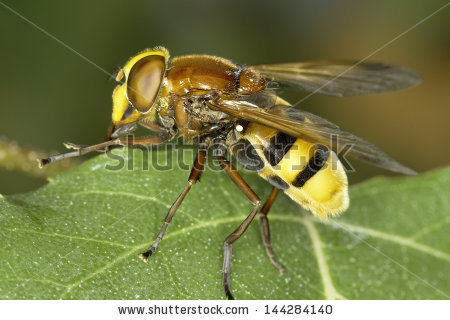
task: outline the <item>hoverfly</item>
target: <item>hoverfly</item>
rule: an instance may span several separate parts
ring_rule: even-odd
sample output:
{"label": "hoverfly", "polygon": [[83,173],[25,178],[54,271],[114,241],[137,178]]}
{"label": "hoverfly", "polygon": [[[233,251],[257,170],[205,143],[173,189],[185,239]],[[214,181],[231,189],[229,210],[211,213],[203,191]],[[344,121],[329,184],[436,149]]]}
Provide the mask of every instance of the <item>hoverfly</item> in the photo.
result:
{"label": "hoverfly", "polygon": [[[349,204],[347,176],[336,154],[347,145],[351,145],[348,155],[382,168],[404,174],[416,174],[412,170],[399,163],[371,144],[353,134],[340,130],[338,126],[313,114],[294,108],[270,89],[271,84],[325,95],[342,96],[370,94],[394,91],[410,87],[420,82],[420,75],[403,67],[383,63],[319,62],[274,64],[242,66],[223,58],[207,55],[189,55],[169,59],[169,52],[161,46],[143,51],[132,57],[118,73],[116,79],[120,83],[114,90],[112,97],[113,101],[112,122],[105,142],[90,146],[82,146],[69,143],[64,144],[74,151],[38,160],[41,166],[65,158],[80,156],[96,150],[105,151],[111,146],[154,146],[179,136],[198,147],[198,152],[185,188],[169,210],[164,223],[152,246],[139,256],[145,261],[155,252],[172,218],[188,192],[199,179],[204,169],[208,149],[214,149],[213,153],[221,167],[250,201],[253,207],[249,215],[224,241],[223,276],[223,287],[227,298],[233,299],[230,287],[230,272],[233,244],[246,230],[260,209],[260,219],[264,245],[271,263],[282,272],[283,268],[273,252],[267,215],[279,190],[283,190],[288,196],[315,215],[322,218],[339,214],[347,209]],[[231,154],[248,169],[256,172],[271,184],[273,188],[265,204],[261,206],[261,200],[239,174],[227,158],[227,154]],[[137,138],[128,136],[139,124],[155,133],[151,136]],[[332,137],[337,137],[340,143],[333,146]]]}

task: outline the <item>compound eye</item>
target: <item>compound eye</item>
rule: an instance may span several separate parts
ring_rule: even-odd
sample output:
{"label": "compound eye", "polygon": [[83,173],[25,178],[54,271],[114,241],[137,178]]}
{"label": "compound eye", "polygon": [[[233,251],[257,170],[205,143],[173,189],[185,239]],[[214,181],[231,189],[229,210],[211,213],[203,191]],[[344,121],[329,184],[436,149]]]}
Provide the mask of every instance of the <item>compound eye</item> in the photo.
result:
{"label": "compound eye", "polygon": [[143,58],[134,64],[129,73],[127,84],[127,94],[128,98],[135,108],[140,112],[146,112],[151,108],[157,97],[164,76],[165,68],[165,61],[164,57],[156,55],[151,55]]}

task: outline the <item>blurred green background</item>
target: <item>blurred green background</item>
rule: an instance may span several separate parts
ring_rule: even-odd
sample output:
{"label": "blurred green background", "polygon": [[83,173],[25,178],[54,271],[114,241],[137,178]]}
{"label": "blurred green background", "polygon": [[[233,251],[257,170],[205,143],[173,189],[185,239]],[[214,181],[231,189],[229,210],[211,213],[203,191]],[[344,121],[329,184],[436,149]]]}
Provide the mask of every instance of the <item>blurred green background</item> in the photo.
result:
{"label": "blurred green background", "polygon": [[[172,56],[196,53],[206,53],[225,57],[242,64],[272,63],[324,59],[361,59],[372,53],[447,3],[447,1],[355,1],[318,0],[302,1],[128,1],[1,1],[102,68],[112,73],[130,57],[144,48],[162,45],[168,48]],[[24,146],[49,151],[64,151],[62,141],[88,144],[103,141],[110,119],[112,90],[116,84],[107,75],[4,7],[0,5],[1,51],[1,73],[0,134]],[[448,164],[450,157],[449,139],[450,75],[450,5],[373,55],[370,60],[383,61],[404,65],[421,73],[424,80],[420,86],[402,92],[361,97],[341,98],[313,96],[302,103],[299,107],[328,118],[343,128],[372,142],[401,162],[420,172]],[[32,190],[46,181],[0,169],[0,193],[8,194]],[[349,174],[352,183],[374,175],[390,175],[389,172],[353,162],[358,172]],[[293,103],[305,96],[295,92],[284,92],[283,96]]]}

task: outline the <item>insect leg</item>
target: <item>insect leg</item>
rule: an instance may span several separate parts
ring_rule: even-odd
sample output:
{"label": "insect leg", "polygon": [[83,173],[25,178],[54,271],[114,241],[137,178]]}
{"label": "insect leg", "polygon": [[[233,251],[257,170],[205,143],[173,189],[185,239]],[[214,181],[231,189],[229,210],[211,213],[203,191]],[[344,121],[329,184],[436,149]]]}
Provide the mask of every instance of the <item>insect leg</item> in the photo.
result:
{"label": "insect leg", "polygon": [[176,211],[191,188],[199,179],[203,171],[206,160],[207,150],[203,149],[199,150],[189,177],[187,185],[183,191],[171,207],[165,218],[164,223],[156,239],[149,249],[143,253],[138,256],[146,262],[147,262],[149,257],[155,252],[159,244],[162,239],[164,234]]}
{"label": "insect leg", "polygon": [[274,186],[268,198],[262,208],[260,212],[260,220],[261,232],[266,252],[272,264],[279,270],[280,274],[284,274],[284,268],[278,261],[275,255],[272,247],[271,240],[269,222],[267,215],[272,205],[276,198],[279,189]]}
{"label": "insect leg", "polygon": [[104,149],[110,146],[116,145],[129,146],[149,146],[161,144],[172,137],[168,135],[163,135],[161,136],[155,136],[139,138],[129,138],[125,137],[119,138],[112,140],[106,141],[95,145],[87,146],[79,146],[74,144],[68,143],[64,144],[69,148],[77,150],[76,151],[60,154],[48,158],[42,159],[38,159],[39,165],[41,168],[45,165],[62,159],[76,157],[95,151]]}
{"label": "insect leg", "polygon": [[223,285],[225,293],[228,299],[232,300],[234,298],[231,292],[230,286],[229,275],[231,266],[232,252],[232,246],[233,242],[240,238],[240,237],[246,230],[252,221],[258,211],[261,202],[259,198],[234,168],[231,163],[222,157],[218,157],[218,160],[222,168],[224,169],[231,179],[253,204],[253,209],[249,215],[241,224],[241,225],[226,238],[224,244],[223,276]]}
{"label": "insect leg", "polygon": [[105,141],[107,141],[111,140],[111,136],[115,129],[115,126],[113,122],[111,122],[110,126],[108,128],[107,135]]}

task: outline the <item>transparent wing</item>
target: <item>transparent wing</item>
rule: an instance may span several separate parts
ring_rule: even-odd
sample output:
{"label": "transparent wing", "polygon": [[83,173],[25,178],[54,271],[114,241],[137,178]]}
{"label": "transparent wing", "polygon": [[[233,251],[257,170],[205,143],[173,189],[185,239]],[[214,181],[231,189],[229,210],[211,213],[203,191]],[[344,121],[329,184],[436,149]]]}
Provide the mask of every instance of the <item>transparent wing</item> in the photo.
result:
{"label": "transparent wing", "polygon": [[[343,131],[336,125],[322,118],[311,113],[283,105],[273,105],[273,96],[267,95],[267,104],[257,105],[252,102],[241,100],[218,100],[210,102],[210,107],[221,111],[236,117],[276,129],[309,142],[322,144],[336,152],[340,152],[351,147],[346,154],[352,157],[376,166],[392,171],[404,174],[413,175],[417,173],[396,161],[374,145],[348,132]],[[260,96],[259,101],[263,100],[265,96]]]}
{"label": "transparent wing", "polygon": [[334,96],[350,96],[381,93],[402,90],[416,85],[421,82],[421,77],[418,73],[403,67],[384,63],[348,61],[319,61],[315,62],[272,64],[254,65],[250,67],[257,71],[266,79],[278,83],[280,86],[289,87],[299,90]]}

